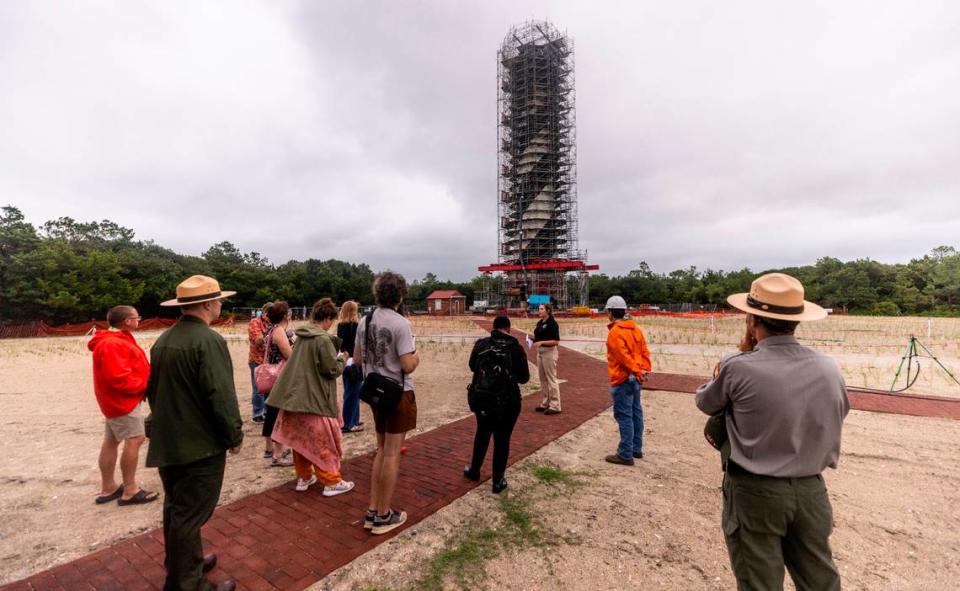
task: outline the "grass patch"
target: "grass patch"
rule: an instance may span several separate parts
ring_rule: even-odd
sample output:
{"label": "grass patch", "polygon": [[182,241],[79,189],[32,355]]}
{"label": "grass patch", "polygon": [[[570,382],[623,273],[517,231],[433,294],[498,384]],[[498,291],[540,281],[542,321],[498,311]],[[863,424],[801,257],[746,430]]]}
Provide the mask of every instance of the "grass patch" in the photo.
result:
{"label": "grass patch", "polygon": [[575,473],[558,467],[547,465],[536,465],[531,468],[532,475],[543,483],[550,485],[560,484],[567,485],[573,485],[578,484]]}
{"label": "grass patch", "polygon": [[500,535],[496,529],[486,528],[468,530],[463,540],[453,548],[443,551],[430,560],[425,573],[415,584],[416,589],[431,591],[441,591],[446,580],[451,579],[462,589],[470,589],[482,583],[486,576],[485,563],[499,554],[500,544],[498,539]]}
{"label": "grass patch", "polygon": [[427,591],[442,591],[450,581],[465,591],[484,587],[486,579],[486,562],[498,556],[508,547],[528,548],[545,546],[544,538],[535,513],[524,495],[499,497],[497,504],[501,515],[496,527],[468,528],[456,545],[435,555],[426,565],[424,574],[413,584],[415,589]]}
{"label": "grass patch", "polygon": [[504,535],[504,541],[521,547],[542,545],[542,538],[541,531],[536,522],[536,516],[530,509],[528,501],[520,497],[505,497],[499,500],[500,508],[503,515],[503,523],[502,528]]}

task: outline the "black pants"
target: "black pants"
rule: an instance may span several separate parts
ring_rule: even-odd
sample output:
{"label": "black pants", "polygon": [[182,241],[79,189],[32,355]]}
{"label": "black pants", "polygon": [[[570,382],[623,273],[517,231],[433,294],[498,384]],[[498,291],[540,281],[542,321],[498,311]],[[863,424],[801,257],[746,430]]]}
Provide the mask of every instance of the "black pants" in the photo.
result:
{"label": "black pants", "polygon": [[475,415],[477,419],[477,429],[474,441],[470,471],[478,475],[484,461],[492,434],[494,442],[493,461],[493,483],[500,482],[504,477],[509,455],[510,438],[520,412],[521,401],[519,395],[509,400],[501,410],[498,417],[492,418]]}
{"label": "black pants", "polygon": [[275,424],[279,414],[279,408],[266,404],[265,420],[262,425],[262,437],[271,437]]}
{"label": "black pants", "polygon": [[220,495],[225,466],[225,453],[221,453],[189,464],[161,467],[159,471],[164,490],[163,525],[165,549],[165,565],[167,573],[163,591],[206,591],[215,587],[202,574],[203,552],[201,538],[201,528],[212,515]]}

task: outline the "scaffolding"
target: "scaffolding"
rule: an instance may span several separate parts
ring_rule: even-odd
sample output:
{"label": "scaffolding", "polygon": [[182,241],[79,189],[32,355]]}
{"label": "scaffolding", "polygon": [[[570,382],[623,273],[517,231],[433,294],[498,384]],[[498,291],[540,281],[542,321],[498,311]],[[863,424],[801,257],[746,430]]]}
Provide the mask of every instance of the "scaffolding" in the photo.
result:
{"label": "scaffolding", "polygon": [[[479,268],[486,274],[501,272],[504,278],[485,295],[491,306],[519,309],[530,295],[549,295],[558,308],[587,304],[587,271],[599,268],[584,264],[585,256],[579,251],[577,212],[574,59],[572,39],[547,22],[531,21],[511,28],[498,53],[498,264]],[[568,276],[571,272],[576,274],[571,287]]]}

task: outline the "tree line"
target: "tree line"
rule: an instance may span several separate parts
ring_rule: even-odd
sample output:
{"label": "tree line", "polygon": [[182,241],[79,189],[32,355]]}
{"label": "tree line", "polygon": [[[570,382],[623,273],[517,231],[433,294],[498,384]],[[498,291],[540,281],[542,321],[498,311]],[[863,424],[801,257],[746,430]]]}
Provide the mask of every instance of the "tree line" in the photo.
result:
{"label": "tree line", "polygon": [[[217,278],[225,289],[238,291],[229,301],[233,307],[258,307],[268,300],[283,299],[294,305],[310,305],[317,296],[328,296],[339,302],[352,298],[363,304],[372,304],[371,286],[374,274],[370,266],[331,259],[292,260],[275,266],[257,252],[243,253],[230,242],[219,242],[199,256],[181,255],[150,240],[136,240],[133,230],[109,221],[79,222],[65,216],[34,227],[16,207],[0,208],[0,321],[43,320],[52,323],[79,322],[102,317],[106,309],[118,303],[134,303],[144,317],[171,315],[177,312],[158,305],[173,296],[173,287],[188,275],[203,274]],[[828,256],[812,265],[779,269],[800,279],[807,289],[807,299],[845,312],[881,315],[956,315],[960,310],[960,255],[954,247],[942,246],[906,264],[885,264],[865,258],[846,262]],[[590,305],[600,308],[610,295],[623,295],[630,304],[661,304],[724,305],[727,294],[745,291],[759,274],[748,269],[729,272],[688,268],[664,274],[653,271],[643,262],[623,276],[594,275],[590,281]],[[426,296],[435,289],[456,289],[467,297],[468,306],[481,291],[484,279],[478,276],[466,282],[442,281],[430,272],[424,278],[411,281],[407,303],[414,309],[424,309]]]}

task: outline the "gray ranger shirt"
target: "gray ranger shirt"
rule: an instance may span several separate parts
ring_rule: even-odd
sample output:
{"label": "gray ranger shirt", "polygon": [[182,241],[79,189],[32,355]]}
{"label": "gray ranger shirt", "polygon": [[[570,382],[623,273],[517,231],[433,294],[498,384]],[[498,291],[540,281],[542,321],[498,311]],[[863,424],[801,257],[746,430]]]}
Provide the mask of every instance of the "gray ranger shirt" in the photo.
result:
{"label": "gray ranger shirt", "polygon": [[839,457],[842,423],[849,410],[849,403],[844,382],[836,362],[825,355],[802,345],[791,334],[764,338],[752,351],[731,356],[723,360],[718,377],[698,388],[695,398],[697,406],[705,413],[712,415],[730,406],[732,411],[726,413],[726,424],[731,446],[730,460],[752,473],[778,477],[802,477],[820,474],[827,466],[835,468]]}

